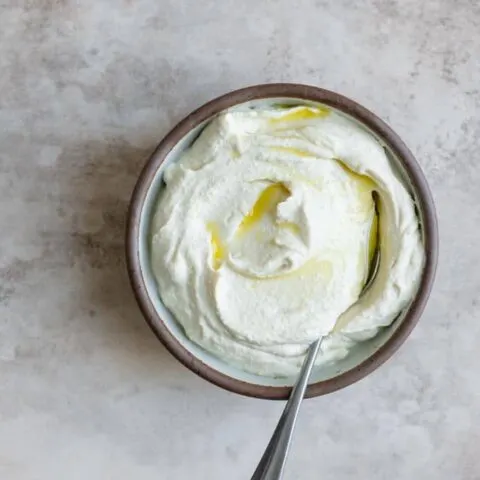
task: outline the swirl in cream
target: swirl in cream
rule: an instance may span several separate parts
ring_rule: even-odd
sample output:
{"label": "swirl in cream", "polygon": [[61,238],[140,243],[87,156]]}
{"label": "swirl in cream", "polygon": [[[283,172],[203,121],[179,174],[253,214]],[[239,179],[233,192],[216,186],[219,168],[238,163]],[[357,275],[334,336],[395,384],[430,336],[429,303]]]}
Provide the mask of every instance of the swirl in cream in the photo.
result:
{"label": "swirl in cream", "polygon": [[[214,354],[247,371],[264,375],[284,376],[297,371],[309,344],[321,335],[329,335],[317,360],[321,363],[343,358],[355,343],[374,336],[380,327],[389,325],[412,298],[421,275],[424,253],[412,199],[392,168],[382,147],[373,136],[346,116],[320,105],[313,107],[303,106],[285,109],[235,111],[224,113],[212,121],[179,161],[167,168],[164,176],[166,187],[159,199],[153,222],[152,263],[162,299],[192,340]],[[379,225],[382,263],[372,288],[357,302],[367,276]],[[378,222],[372,197],[373,189],[379,193],[381,209]]]}

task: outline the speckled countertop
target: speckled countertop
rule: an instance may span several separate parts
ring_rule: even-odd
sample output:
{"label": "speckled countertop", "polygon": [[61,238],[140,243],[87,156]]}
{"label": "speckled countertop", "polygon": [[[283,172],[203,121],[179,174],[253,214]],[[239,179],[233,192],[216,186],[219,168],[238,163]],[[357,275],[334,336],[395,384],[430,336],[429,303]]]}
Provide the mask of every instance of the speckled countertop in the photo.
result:
{"label": "speckled countertop", "polygon": [[410,146],[427,174],[438,208],[441,237],[441,257],[435,290],[421,322],[399,353],[372,376],[339,393],[305,402],[285,479],[393,479],[480,480],[480,368],[479,364],[480,232],[480,4],[474,0],[264,1],[132,0],[128,1],[4,0],[0,2],[0,311],[0,479],[14,480],[249,479],[281,411],[282,404],[242,398],[213,387],[184,369],[166,352],[146,326],[134,302],[126,276],[123,252],[124,219],[129,197],[146,155],[173,124],[195,107],[221,93],[253,83],[281,81],[312,83],[344,93],[369,107],[389,122]]}

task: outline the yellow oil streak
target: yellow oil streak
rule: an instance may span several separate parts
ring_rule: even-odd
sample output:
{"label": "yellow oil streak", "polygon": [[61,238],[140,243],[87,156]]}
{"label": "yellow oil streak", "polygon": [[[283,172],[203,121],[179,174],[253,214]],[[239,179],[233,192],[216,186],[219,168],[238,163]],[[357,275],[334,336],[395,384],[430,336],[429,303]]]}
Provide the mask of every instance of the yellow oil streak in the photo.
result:
{"label": "yellow oil streak", "polygon": [[370,208],[373,208],[373,216],[369,235],[366,248],[366,255],[362,256],[362,265],[365,261],[367,262],[366,275],[368,275],[368,271],[372,261],[377,245],[379,222],[378,215],[375,209],[375,203],[372,197],[372,193],[376,188],[375,182],[370,177],[358,173],[351,169],[346,163],[339,159],[335,159],[342,168],[356,183],[359,188],[362,205],[366,205],[368,209],[364,212],[370,211]]}
{"label": "yellow oil streak", "polygon": [[332,262],[325,260],[321,260],[317,258],[313,258],[308,261],[302,266],[286,275],[286,276],[290,276],[294,275],[299,276],[309,276],[319,274],[321,274],[326,281],[330,280],[333,274],[333,269]]}
{"label": "yellow oil streak", "polygon": [[317,118],[324,118],[330,113],[330,109],[322,106],[316,107],[306,107],[296,108],[292,109],[286,113],[278,117],[270,119],[271,124],[277,124],[281,122],[292,122],[304,120],[309,120]]}
{"label": "yellow oil streak", "polygon": [[227,255],[227,250],[221,239],[220,233],[218,225],[213,222],[209,222],[207,225],[207,230],[210,235],[210,241],[212,249],[212,265],[215,270],[218,270],[221,266]]}
{"label": "yellow oil streak", "polygon": [[295,223],[286,221],[284,222],[280,222],[277,224],[279,228],[282,228],[290,231],[296,235],[300,235],[301,234],[301,230],[299,226]]}
{"label": "yellow oil streak", "polygon": [[336,157],[334,160],[338,163],[345,172],[346,173],[357,182],[358,186],[360,186],[361,192],[370,196],[372,192],[376,186],[373,180],[369,177],[365,175],[360,174],[351,169],[346,163]]}
{"label": "yellow oil streak", "polygon": [[314,155],[312,154],[307,151],[292,147],[279,146],[275,146],[270,148],[273,150],[286,153],[290,153],[297,156],[304,157],[310,157]]}
{"label": "yellow oil streak", "polygon": [[309,277],[319,275],[327,282],[331,280],[333,273],[333,267],[331,262],[327,260],[321,260],[317,258],[312,258],[300,267],[294,270],[283,273],[270,275],[263,277],[259,277],[243,273],[241,275],[252,279],[257,285],[262,282],[295,277]]}
{"label": "yellow oil streak", "polygon": [[290,191],[281,183],[277,183],[269,186],[260,194],[256,202],[250,211],[244,217],[237,231],[238,234],[243,234],[251,230],[263,217],[263,216],[272,211],[278,204],[286,199],[290,195]]}

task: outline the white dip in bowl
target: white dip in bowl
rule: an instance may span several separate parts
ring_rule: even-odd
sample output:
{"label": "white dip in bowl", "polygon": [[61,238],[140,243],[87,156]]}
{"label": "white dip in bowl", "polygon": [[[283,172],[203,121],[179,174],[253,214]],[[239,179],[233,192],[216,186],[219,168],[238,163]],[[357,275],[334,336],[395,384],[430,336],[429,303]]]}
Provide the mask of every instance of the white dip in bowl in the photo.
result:
{"label": "white dip in bowl", "polygon": [[[317,364],[331,363],[346,357],[355,344],[375,336],[380,327],[390,325],[415,294],[424,265],[424,251],[413,201],[378,140],[350,118],[323,105],[282,108],[234,110],[221,114],[211,121],[177,162],[170,164],[164,171],[165,186],[154,208],[151,247],[152,267],[163,303],[174,315],[192,341],[233,366],[255,374],[281,377],[295,374],[302,362],[308,345],[320,336],[327,335]],[[365,282],[375,244],[377,227],[379,231],[381,258],[380,268],[372,288],[356,303]],[[372,196],[374,189],[379,195],[379,219]]]}

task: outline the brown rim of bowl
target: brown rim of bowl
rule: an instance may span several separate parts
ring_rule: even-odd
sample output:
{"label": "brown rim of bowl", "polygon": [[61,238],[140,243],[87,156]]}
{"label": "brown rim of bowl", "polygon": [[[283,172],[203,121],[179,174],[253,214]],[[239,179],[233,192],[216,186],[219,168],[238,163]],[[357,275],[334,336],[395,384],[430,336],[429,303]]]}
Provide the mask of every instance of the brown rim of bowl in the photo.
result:
{"label": "brown rim of bowl", "polygon": [[184,135],[202,122],[231,107],[252,100],[281,97],[319,102],[328,105],[346,113],[363,123],[379,136],[400,159],[415,189],[423,221],[426,262],[418,292],[402,322],[392,336],[371,356],[355,367],[333,378],[311,384],[306,391],[306,398],[318,396],[333,392],[356,382],[375,370],[393,355],[409,335],[421,316],[433,285],[438,255],[438,235],[436,213],[431,193],[420,167],[406,145],[388,125],[374,114],[354,101],[336,93],[313,86],[297,84],[279,83],[251,86],[225,94],[203,105],[178,123],[163,139],[150,157],[142,171],[133,192],[128,213],[126,233],[126,253],[128,273],[137,302],[146,320],[156,335],[174,357],[193,372],[214,384],[232,392],[256,398],[282,400],[287,399],[292,387],[280,386],[265,386],[253,384],[227,376],[204,363],[183,347],[163,322],[149,297],[140,265],[139,252],[139,229],[141,214],[146,196],[156,172],[170,151]]}

